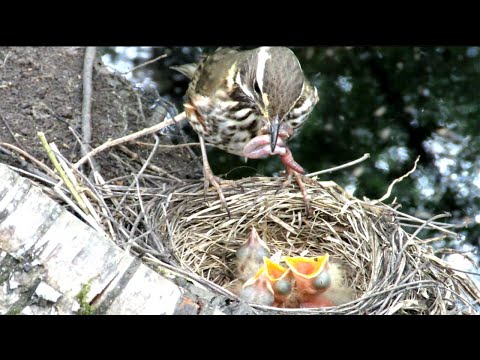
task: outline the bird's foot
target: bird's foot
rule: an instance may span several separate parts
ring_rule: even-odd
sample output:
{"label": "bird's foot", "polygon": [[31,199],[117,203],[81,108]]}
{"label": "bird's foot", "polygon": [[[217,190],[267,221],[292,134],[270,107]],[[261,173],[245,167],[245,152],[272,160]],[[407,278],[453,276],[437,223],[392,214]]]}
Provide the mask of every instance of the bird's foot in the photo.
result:
{"label": "bird's foot", "polygon": [[209,186],[212,185],[216,190],[219,197],[220,201],[225,208],[229,217],[230,218],[231,218],[231,214],[226,201],[223,191],[221,187],[221,183],[223,183],[228,182],[214,175],[210,168],[205,168],[204,166],[204,193],[205,203],[206,201],[206,194],[207,196]]}
{"label": "bird's foot", "polygon": [[313,214],[311,209],[310,202],[310,198],[307,192],[303,181],[302,180],[303,173],[305,173],[304,169],[294,160],[291,151],[287,148],[286,154],[279,157],[286,168],[287,178],[277,192],[289,185],[293,176],[301,191],[303,197],[303,201],[305,205],[307,216],[311,216]]}
{"label": "bird's foot", "polygon": [[299,187],[302,194],[304,204],[306,210],[307,216],[312,216],[313,213],[310,204],[310,197],[307,192],[305,186],[304,182],[302,180],[303,175],[288,167],[286,170],[287,175],[285,180],[275,193],[275,195],[277,194],[291,184],[292,175],[294,177],[296,182]]}
{"label": "bird's foot", "polygon": [[309,217],[313,215],[313,213],[310,204],[310,198],[307,192],[304,184],[302,180],[303,175],[293,170],[289,170],[294,173],[293,174],[294,178],[300,189],[303,197],[303,201],[305,206],[306,212]]}
{"label": "bird's foot", "polygon": [[230,181],[223,180],[215,176],[212,171],[208,161],[206,148],[205,143],[203,137],[199,136],[201,147],[203,163],[204,183],[204,198],[206,203],[206,197],[208,190],[210,184],[215,188],[219,196],[220,201],[226,209],[229,218],[231,218],[231,214],[221,187],[221,183],[230,182]]}

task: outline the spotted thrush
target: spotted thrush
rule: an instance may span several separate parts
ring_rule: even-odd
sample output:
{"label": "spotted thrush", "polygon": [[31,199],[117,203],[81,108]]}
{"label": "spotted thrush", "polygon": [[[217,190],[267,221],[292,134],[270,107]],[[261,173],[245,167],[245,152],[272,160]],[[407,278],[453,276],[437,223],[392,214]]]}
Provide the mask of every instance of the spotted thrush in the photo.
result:
{"label": "spotted thrush", "polygon": [[199,136],[202,152],[206,190],[209,183],[215,187],[224,206],[228,209],[219,181],[213,174],[208,162],[205,146],[206,142],[229,153],[252,159],[263,158],[277,154],[286,168],[289,180],[293,174],[302,192],[307,211],[310,212],[309,199],[300,176],[305,171],[293,158],[292,154],[286,144],[299,130],[318,101],[317,89],[307,80],[296,56],[290,49],[283,47],[260,47],[252,50],[240,51],[224,48],[219,49],[209,56],[205,57],[199,64],[189,64],[174,68],[192,79],[187,91],[187,101],[185,105],[185,112],[190,123]]}

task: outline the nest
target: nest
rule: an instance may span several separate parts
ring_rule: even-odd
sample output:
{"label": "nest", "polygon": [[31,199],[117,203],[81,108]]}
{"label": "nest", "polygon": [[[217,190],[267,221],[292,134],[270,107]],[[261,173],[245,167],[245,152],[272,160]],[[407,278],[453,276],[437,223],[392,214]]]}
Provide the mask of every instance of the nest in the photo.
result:
{"label": "nest", "polygon": [[[450,230],[453,225],[437,221],[445,215],[438,215],[429,220],[422,220],[398,211],[398,204],[381,202],[388,197],[395,182],[391,184],[386,196],[378,201],[362,200],[352,197],[333,182],[320,182],[311,178],[305,178],[307,191],[311,199],[312,216],[306,217],[301,191],[294,182],[282,188],[284,178],[253,177],[231,182],[222,187],[232,216],[230,218],[212,187],[205,196],[202,181],[178,179],[150,163],[160,145],[158,136],[154,136],[155,142],[147,160],[127,149],[123,149],[133,160],[120,172],[126,175],[105,181],[97,170],[94,183],[65,158],[53,144],[44,143],[50,157],[58,158],[57,173],[31,155],[10,144],[1,144],[0,149],[5,153],[15,155],[26,170],[14,167],[20,174],[28,176],[57,201],[65,205],[80,218],[123,248],[138,256],[155,269],[167,269],[182,277],[202,284],[212,292],[243,302],[234,292],[236,277],[234,255],[253,225],[274,254],[279,251],[286,256],[304,255],[311,256],[330,254],[330,259],[345,270],[345,285],[355,291],[355,299],[342,305],[315,309],[283,309],[254,305],[250,308],[259,313],[393,314],[434,314],[479,313],[480,291],[466,274],[453,268],[435,254],[439,252],[455,253],[454,249],[433,251],[432,244],[446,237],[456,238],[456,233]],[[433,237],[421,239],[424,230],[433,230]],[[116,148],[109,153],[122,159]],[[80,183],[90,191],[80,192]],[[64,185],[69,178],[72,184],[69,188]],[[83,204],[90,210],[85,212]]]}
{"label": "nest", "polygon": [[378,314],[428,314],[477,313],[474,305],[480,298],[478,290],[468,277],[457,271],[435,255],[430,244],[432,239],[419,239],[418,234],[425,229],[432,229],[447,236],[456,236],[448,229],[449,225],[434,220],[424,221],[397,211],[394,205],[354,198],[333,182],[320,182],[310,179],[305,186],[311,198],[312,216],[306,218],[302,195],[294,183],[280,191],[284,178],[253,177],[233,182],[223,188],[231,215],[230,219],[212,187],[205,199],[202,183],[185,184],[164,192],[165,200],[152,202],[147,208],[150,229],[154,229],[145,242],[145,247],[153,248],[159,254],[168,254],[175,265],[185,271],[197,274],[213,292],[222,287],[231,297],[237,297],[231,291],[236,281],[235,252],[244,241],[253,225],[274,254],[278,251],[287,256],[316,256],[328,253],[332,261],[342,266],[345,271],[345,285],[355,290],[355,300],[338,306],[315,309],[279,309],[253,304],[257,310],[293,313]]}

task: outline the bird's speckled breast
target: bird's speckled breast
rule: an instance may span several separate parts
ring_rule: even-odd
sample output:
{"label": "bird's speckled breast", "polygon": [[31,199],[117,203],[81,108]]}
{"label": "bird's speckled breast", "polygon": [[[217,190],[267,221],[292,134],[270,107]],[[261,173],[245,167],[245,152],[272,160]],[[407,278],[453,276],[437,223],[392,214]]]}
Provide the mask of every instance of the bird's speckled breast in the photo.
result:
{"label": "bird's speckled breast", "polygon": [[[222,101],[217,101],[215,105],[211,99],[201,96],[190,96],[191,105],[196,108],[196,114],[189,116],[189,121],[196,132],[204,138],[206,142],[211,144],[223,150],[236,155],[242,156],[244,147],[251,139],[260,134],[260,131],[263,125],[263,118],[261,114],[249,106],[241,102],[230,99]],[[197,119],[200,115],[201,120]]]}
{"label": "bird's speckled breast", "polygon": [[[262,115],[251,108],[245,107],[240,103],[232,101],[219,103],[216,107],[211,105],[208,100],[203,99],[199,102],[191,99],[192,105],[196,108],[197,112],[189,116],[189,121],[191,125],[198,134],[203,137],[206,142],[232,154],[243,156],[243,149],[248,142],[255,137],[262,134],[261,130],[264,124],[264,119]],[[293,131],[292,135],[290,139],[296,135],[312,109],[309,111],[301,114],[297,117],[287,117],[285,120],[287,124]],[[235,116],[234,118],[226,117],[226,113]],[[231,111],[224,111],[227,106]],[[198,114],[201,118],[201,121],[197,118]]]}

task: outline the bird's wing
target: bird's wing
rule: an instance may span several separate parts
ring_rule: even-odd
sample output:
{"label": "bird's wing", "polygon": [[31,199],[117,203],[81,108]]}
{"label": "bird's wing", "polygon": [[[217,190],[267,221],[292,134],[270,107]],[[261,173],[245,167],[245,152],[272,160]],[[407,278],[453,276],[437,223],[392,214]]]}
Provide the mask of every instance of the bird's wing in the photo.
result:
{"label": "bird's wing", "polygon": [[177,66],[171,66],[170,68],[177,71],[181,73],[190,79],[192,79],[194,74],[197,69],[199,65],[198,63],[188,63],[190,64],[185,64]]}

